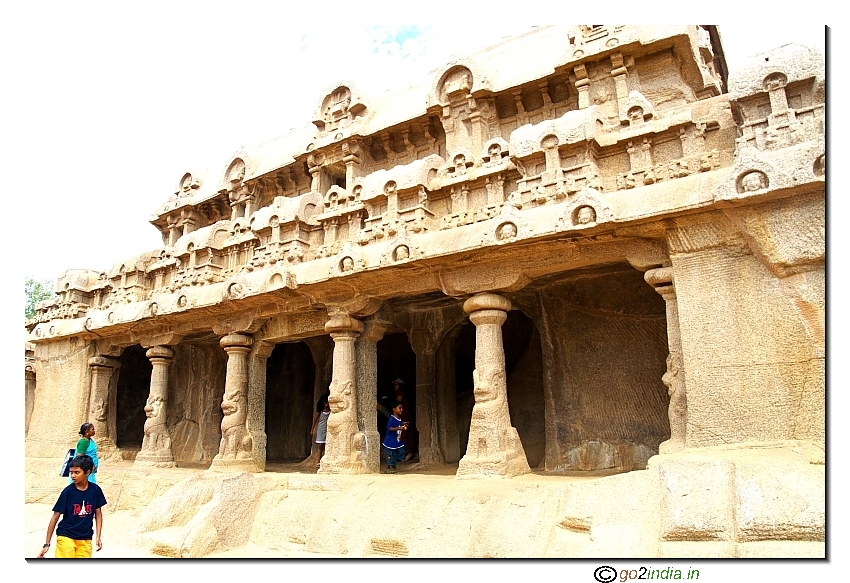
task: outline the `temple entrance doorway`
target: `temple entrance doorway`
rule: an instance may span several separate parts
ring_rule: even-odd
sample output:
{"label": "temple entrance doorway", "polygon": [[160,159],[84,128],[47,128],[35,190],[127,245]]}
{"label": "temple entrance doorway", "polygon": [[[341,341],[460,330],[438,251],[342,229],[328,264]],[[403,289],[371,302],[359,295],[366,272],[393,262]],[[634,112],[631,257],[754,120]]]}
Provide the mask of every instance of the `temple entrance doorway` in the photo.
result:
{"label": "temple entrance doorway", "polygon": [[[516,428],[524,449],[529,466],[533,469],[540,465],[545,456],[545,435],[542,354],[539,334],[532,320],[519,310],[511,310],[502,326],[502,334],[507,382],[507,397],[512,426]],[[456,390],[456,427],[459,458],[446,451],[447,461],[456,462],[466,453],[473,406],[475,402],[472,372],[475,367],[476,330],[474,325],[467,321],[448,334],[446,341],[453,341],[455,358],[454,379]],[[440,350],[448,348],[444,343]]]}
{"label": "temple entrance doorway", "polygon": [[314,397],[316,369],[311,351],[305,342],[277,343],[266,363],[266,402],[265,425],[267,437],[266,458],[268,462],[281,462],[300,461],[310,456],[313,437],[310,433],[316,404]]}
{"label": "temple entrance doorway", "polygon": [[144,436],[144,427],[146,416],[144,410],[150,391],[150,386],[153,366],[146,355],[146,349],[139,345],[126,347],[120,357],[121,367],[119,368],[116,392],[116,444],[119,448],[132,449],[140,449]]}
{"label": "temple entrance doorway", "polygon": [[[419,434],[416,428],[416,356],[405,333],[392,333],[384,336],[377,344],[377,402],[384,405],[388,410],[392,411],[392,404],[396,399],[396,392],[393,384],[396,379],[400,379],[404,381],[400,392],[403,396],[405,407],[403,417],[410,421],[410,429],[407,436],[407,452],[417,452]],[[378,429],[382,440],[388,419],[382,413],[377,412]]]}

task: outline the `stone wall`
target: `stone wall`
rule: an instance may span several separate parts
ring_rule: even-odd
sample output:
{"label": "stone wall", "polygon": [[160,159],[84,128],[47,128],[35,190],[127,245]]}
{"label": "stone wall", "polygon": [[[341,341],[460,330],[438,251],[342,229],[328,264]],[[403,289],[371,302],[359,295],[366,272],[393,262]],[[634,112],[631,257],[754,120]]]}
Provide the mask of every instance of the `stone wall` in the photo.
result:
{"label": "stone wall", "polygon": [[[823,286],[824,264],[809,265],[797,275],[779,277],[755,254],[736,230],[716,217],[711,217],[712,223],[694,221],[669,232],[679,305],[684,363],[687,370],[688,410],[688,446],[695,447],[737,442],[798,439],[824,443],[824,355],[817,331],[808,326],[807,312],[813,312],[812,318],[822,324]],[[794,227],[807,228],[805,224],[786,222],[778,232],[786,237],[795,236]],[[802,277],[799,286],[791,280]]]}
{"label": "stone wall", "polygon": [[612,468],[627,470],[645,467],[648,458],[658,452],[658,444],[670,436],[667,415],[668,395],[661,379],[666,369],[667,343],[664,301],[643,281],[641,272],[631,271],[597,274],[552,285],[540,293],[543,316],[542,335],[546,391],[548,443],[546,469],[554,471],[571,470],[590,470]]}
{"label": "stone wall", "polygon": [[224,391],[227,356],[218,344],[200,344],[182,343],[174,347],[175,355],[169,373],[168,427],[171,435],[175,462],[210,463],[219,450],[222,414],[221,404]]}
{"label": "stone wall", "polygon": [[88,413],[91,376],[87,360],[94,355],[91,345],[73,337],[48,344],[39,344],[35,346],[34,354],[37,377],[33,410],[26,442],[26,457],[49,457],[62,458],[68,449],[75,446],[82,419],[88,419]]}

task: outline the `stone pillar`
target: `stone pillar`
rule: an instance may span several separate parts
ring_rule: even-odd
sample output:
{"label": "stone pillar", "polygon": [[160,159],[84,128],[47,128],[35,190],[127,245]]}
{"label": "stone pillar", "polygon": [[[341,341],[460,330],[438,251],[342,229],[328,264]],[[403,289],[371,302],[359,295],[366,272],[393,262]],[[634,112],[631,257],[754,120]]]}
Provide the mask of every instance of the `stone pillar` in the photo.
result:
{"label": "stone pillar", "polygon": [[346,315],[340,314],[332,317],[325,326],[325,330],[330,334],[335,343],[333,358],[333,376],[330,386],[329,404],[331,409],[331,414],[328,420],[328,432],[326,448],[318,473],[349,474],[359,474],[368,472],[365,456],[366,448],[365,435],[359,431],[357,415],[356,360],[355,341],[364,329],[363,323]]}
{"label": "stone pillar", "polygon": [[455,373],[456,369],[456,357],[455,340],[461,329],[460,325],[456,326],[445,335],[436,353],[437,397],[437,405],[439,419],[438,430],[443,455],[447,463],[454,463],[459,461],[461,456],[457,423],[457,393]]}
{"label": "stone pillar", "polygon": [[677,298],[673,281],[673,267],[662,267],[646,271],[644,279],[650,285],[665,299],[668,342],[667,370],[661,380],[667,386],[670,399],[668,414],[671,432],[671,438],[659,445],[659,454],[673,453],[684,448],[686,443],[687,417],[687,396],[681,344]]}
{"label": "stone pillar", "polygon": [[467,300],[463,306],[476,328],[475,369],[473,373],[475,404],[473,409],[467,450],[459,465],[457,477],[462,478],[495,477],[511,477],[531,472],[516,430],[511,424],[507,399],[505,361],[501,328],[511,307],[510,301],[499,295],[487,293],[479,293]]}
{"label": "stone pillar", "polygon": [[615,53],[610,56],[612,65],[611,75],[614,79],[615,83],[616,96],[618,104],[618,111],[621,118],[626,115],[626,106],[628,102],[629,91],[628,86],[628,71],[625,65],[624,58],[621,53]]}
{"label": "stone pillar", "polygon": [[219,452],[213,460],[210,469],[216,471],[241,471],[254,472],[258,471],[253,452],[253,440],[247,428],[248,406],[248,372],[247,359],[253,340],[251,336],[233,333],[225,336],[219,341],[228,356],[224,394],[221,405],[224,416],[221,423],[221,439]]}
{"label": "stone pillar", "polygon": [[419,433],[419,462],[426,465],[431,464],[440,464],[445,462],[440,446],[437,428],[436,381],[436,353],[444,331],[425,328],[418,328],[411,331],[409,335],[411,346],[416,355],[416,428]]}
{"label": "stone pillar", "polygon": [[[320,396],[328,390],[332,377],[333,349],[334,343],[328,336],[323,335],[304,339],[311,352],[315,368],[314,392],[311,411],[315,412],[315,406]],[[313,436],[312,438],[311,453],[309,457],[302,461],[300,465],[311,470],[315,468],[319,462],[317,445]]]}
{"label": "stone pillar", "polygon": [[25,362],[25,437],[28,433],[30,420],[32,416],[36,385],[36,375],[34,365],[32,362]]}
{"label": "stone pillar", "polygon": [[581,64],[574,68],[574,71],[576,78],[575,86],[578,93],[578,103],[579,109],[584,109],[589,107],[591,103],[590,98],[589,87],[590,83],[585,65]]}
{"label": "stone pillar", "polygon": [[166,425],[167,413],[168,383],[168,372],[174,352],[165,346],[153,346],[145,353],[153,365],[149,397],[144,409],[147,417],[144,427],[144,435],[141,451],[137,454],[134,465],[139,466],[164,467],[175,467],[172,450],[171,437]]}
{"label": "stone pillar", "polygon": [[99,453],[102,457],[106,453],[112,451],[116,448],[114,437],[111,433],[111,425],[109,421],[109,406],[110,400],[109,388],[114,371],[120,367],[120,361],[102,356],[97,356],[87,360],[91,370],[91,384],[89,413],[89,421],[95,424],[97,432],[97,442]]}
{"label": "stone pillar", "polygon": [[248,413],[246,421],[246,427],[253,441],[253,457],[258,471],[265,471],[267,435],[265,430],[266,380],[267,361],[275,346],[272,342],[258,341],[253,344],[248,359],[249,363],[248,388]]}
{"label": "stone pillar", "polygon": [[380,435],[377,429],[377,344],[382,338],[387,327],[387,323],[380,320],[373,319],[365,322],[363,334],[355,341],[356,359],[356,379],[358,416],[358,430],[365,435],[365,447],[366,465],[369,472],[380,473],[381,453]]}

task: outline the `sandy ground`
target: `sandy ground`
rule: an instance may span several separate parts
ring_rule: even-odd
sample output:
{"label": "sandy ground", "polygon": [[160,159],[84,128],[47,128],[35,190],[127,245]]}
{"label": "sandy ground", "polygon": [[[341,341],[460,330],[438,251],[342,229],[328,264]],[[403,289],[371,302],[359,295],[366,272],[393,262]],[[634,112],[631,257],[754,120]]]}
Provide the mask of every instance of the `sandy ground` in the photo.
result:
{"label": "sandy ground", "polygon": [[[436,493],[445,490],[474,492],[484,494],[495,492],[506,485],[502,480],[459,480],[455,478],[456,464],[422,469],[416,464],[399,465],[399,472],[394,475],[376,475],[362,476],[362,480],[378,480],[389,488],[393,485]],[[104,513],[103,550],[94,552],[94,558],[117,559],[165,558],[148,551],[132,533],[136,524],[136,515],[128,509]],[[280,549],[270,549],[248,542],[245,546],[209,555],[205,558],[251,558],[260,559],[301,558],[324,559],[344,556],[307,552],[301,544],[287,543]],[[35,558],[41,550],[48,523],[52,515],[52,504],[38,503],[25,504],[24,537],[24,558]],[[583,473],[572,475],[555,475],[535,472],[509,480],[512,485],[534,484],[551,486],[568,482],[594,480],[616,472]],[[315,469],[298,464],[269,464],[267,471],[288,474],[315,474]],[[180,468],[172,470],[158,470],[164,472],[177,472],[188,475],[201,469]],[[55,550],[55,534],[47,557],[54,558]]]}

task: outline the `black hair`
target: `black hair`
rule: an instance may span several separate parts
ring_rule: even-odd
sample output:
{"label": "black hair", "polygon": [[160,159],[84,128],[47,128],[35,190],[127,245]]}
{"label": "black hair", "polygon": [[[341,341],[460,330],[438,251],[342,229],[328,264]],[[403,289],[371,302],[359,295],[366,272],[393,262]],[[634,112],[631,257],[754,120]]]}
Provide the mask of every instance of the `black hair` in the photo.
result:
{"label": "black hair", "polygon": [[393,403],[392,410],[394,410],[398,407],[400,406],[404,407],[404,403],[400,401],[397,401],[394,405]]}
{"label": "black hair", "polygon": [[84,455],[79,455],[72,459],[69,465],[69,469],[74,467],[78,467],[87,475],[94,470],[94,463],[91,457],[87,455],[83,454]]}
{"label": "black hair", "polygon": [[93,423],[84,423],[81,427],[79,433],[79,435],[83,436],[93,427]]}

